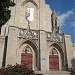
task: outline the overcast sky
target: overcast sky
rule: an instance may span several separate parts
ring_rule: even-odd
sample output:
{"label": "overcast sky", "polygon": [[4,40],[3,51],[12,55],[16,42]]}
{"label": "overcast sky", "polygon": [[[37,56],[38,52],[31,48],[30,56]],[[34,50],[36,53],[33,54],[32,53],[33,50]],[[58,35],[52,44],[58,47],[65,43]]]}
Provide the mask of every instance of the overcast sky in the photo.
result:
{"label": "overcast sky", "polygon": [[75,0],[45,0],[47,4],[49,4],[51,9],[54,11],[55,10],[58,16],[58,20],[61,28],[61,31],[64,33],[70,34],[72,37],[72,42],[75,43],[75,8],[74,10],[75,6],[74,8]]}

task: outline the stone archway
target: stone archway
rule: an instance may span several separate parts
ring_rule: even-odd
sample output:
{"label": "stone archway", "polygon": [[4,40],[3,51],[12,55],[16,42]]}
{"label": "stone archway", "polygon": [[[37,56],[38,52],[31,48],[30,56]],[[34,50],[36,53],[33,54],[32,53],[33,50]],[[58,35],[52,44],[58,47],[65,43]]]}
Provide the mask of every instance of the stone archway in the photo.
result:
{"label": "stone archway", "polygon": [[57,50],[55,50],[57,49],[53,47],[50,51],[49,54],[49,69],[52,70],[59,70],[59,54]]}
{"label": "stone archway", "polygon": [[22,49],[21,58],[21,65],[26,65],[27,68],[32,69],[33,68],[32,64],[33,66],[34,58],[34,52],[32,51],[33,49],[28,45],[27,44],[23,50]]}
{"label": "stone archway", "polygon": [[62,48],[57,44],[55,43],[51,45],[49,51],[49,70],[55,71],[60,70],[61,71],[64,67],[64,54]]}
{"label": "stone archway", "polygon": [[33,3],[36,7],[37,9],[38,7],[37,3],[33,0],[26,0],[24,1],[23,1],[22,5],[24,5],[29,2]]}
{"label": "stone archway", "polygon": [[20,64],[24,65],[24,64],[29,68],[34,70],[37,69],[38,60],[37,56],[38,54],[36,44],[35,45],[32,41],[28,40],[27,41],[23,41],[19,48],[20,49],[19,56],[20,56],[19,59]]}

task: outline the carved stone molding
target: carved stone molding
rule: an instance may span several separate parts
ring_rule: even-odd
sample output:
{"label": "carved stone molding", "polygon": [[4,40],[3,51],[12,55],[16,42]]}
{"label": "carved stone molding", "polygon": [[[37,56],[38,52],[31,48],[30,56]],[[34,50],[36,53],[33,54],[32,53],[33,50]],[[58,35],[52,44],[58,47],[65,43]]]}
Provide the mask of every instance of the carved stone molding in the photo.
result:
{"label": "carved stone molding", "polygon": [[48,31],[47,36],[47,40],[58,42],[63,42],[63,39],[62,34],[50,32],[50,34]]}
{"label": "carved stone molding", "polygon": [[19,33],[18,37],[25,39],[38,39],[38,31],[32,30],[20,29],[19,28]]}

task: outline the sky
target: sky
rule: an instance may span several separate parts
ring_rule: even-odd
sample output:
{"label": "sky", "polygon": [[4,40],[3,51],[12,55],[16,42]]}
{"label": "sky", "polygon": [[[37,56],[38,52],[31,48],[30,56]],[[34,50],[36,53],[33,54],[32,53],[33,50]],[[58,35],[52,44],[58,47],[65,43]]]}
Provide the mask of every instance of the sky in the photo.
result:
{"label": "sky", "polygon": [[75,0],[45,0],[47,4],[49,4],[52,11],[56,11],[58,18],[58,20],[60,27],[62,33],[70,34],[72,38],[72,42],[75,43],[75,8],[74,3],[75,5]]}

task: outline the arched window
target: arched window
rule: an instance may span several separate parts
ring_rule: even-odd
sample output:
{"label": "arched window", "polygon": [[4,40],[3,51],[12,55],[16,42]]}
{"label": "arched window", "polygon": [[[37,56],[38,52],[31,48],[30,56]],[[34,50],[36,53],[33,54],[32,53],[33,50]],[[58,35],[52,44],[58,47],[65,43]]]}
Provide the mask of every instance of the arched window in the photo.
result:
{"label": "arched window", "polygon": [[52,55],[58,55],[58,53],[56,49],[54,48],[53,47],[49,54]]}
{"label": "arched window", "polygon": [[32,52],[31,48],[27,45],[22,51],[22,53],[32,53]]}

